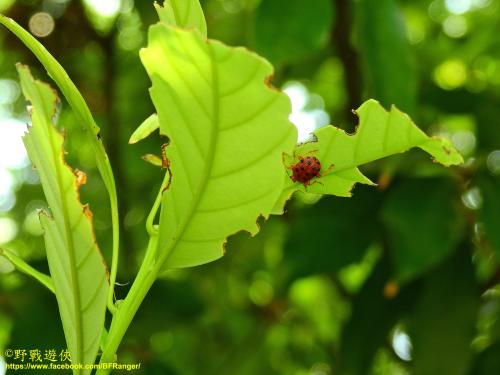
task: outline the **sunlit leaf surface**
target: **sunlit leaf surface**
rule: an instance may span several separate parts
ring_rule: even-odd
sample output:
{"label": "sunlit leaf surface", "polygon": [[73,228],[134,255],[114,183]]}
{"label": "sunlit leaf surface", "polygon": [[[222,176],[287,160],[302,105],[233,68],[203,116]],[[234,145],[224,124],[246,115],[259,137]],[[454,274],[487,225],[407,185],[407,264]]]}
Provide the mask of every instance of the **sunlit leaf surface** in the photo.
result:
{"label": "sunlit leaf surface", "polygon": [[264,83],[273,72],[269,63],[243,48],[230,48],[218,42],[204,40],[198,32],[181,30],[161,24],[150,27],[148,48],[141,51],[141,58],[153,83],[151,94],[160,122],[160,131],[172,141],[166,153],[171,162],[172,184],[163,195],[158,246],[158,256],[165,260],[165,267],[186,267],[208,262],[223,256],[223,246],[228,236],[242,230],[255,234],[258,230],[257,219],[261,216],[267,217],[283,188],[283,171],[282,154],[293,150],[297,135],[296,129],[288,120],[290,105],[288,97]]}

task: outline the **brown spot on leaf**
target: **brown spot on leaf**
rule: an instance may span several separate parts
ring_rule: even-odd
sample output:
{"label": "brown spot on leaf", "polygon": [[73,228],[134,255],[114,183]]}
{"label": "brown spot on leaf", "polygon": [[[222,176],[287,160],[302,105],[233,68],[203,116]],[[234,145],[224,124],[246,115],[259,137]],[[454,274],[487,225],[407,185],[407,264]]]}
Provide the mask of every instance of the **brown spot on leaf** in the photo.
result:
{"label": "brown spot on leaf", "polygon": [[166,143],[161,146],[162,165],[162,168],[165,169],[169,169],[170,167],[170,161],[167,156],[166,151],[166,149],[168,145],[168,143]]}
{"label": "brown spot on leaf", "polygon": [[83,205],[83,212],[86,217],[91,220],[93,219],[93,215],[90,209],[88,204],[84,204],[86,205]]}
{"label": "brown spot on leaf", "polygon": [[276,89],[275,88],[272,84],[273,78],[274,80],[274,75],[270,75],[266,77],[264,81],[265,85],[272,89]]}
{"label": "brown spot on leaf", "polygon": [[75,169],[74,173],[76,178],[77,186],[77,187],[81,187],[81,186],[86,184],[87,180],[87,176],[84,172],[77,169]]}

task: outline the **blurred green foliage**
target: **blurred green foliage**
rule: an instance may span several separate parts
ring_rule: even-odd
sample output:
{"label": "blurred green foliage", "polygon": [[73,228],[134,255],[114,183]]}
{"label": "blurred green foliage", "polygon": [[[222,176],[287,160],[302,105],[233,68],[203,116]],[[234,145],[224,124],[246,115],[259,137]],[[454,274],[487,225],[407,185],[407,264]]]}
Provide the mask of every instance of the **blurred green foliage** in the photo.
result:
{"label": "blurred green foliage", "polygon": [[[358,186],[352,198],[317,197],[298,193],[283,217],[272,217],[254,239],[243,233],[231,237],[223,260],[200,267],[167,273],[151,290],[125,338],[119,354],[120,362],[142,362],[143,374],[500,374],[500,120],[500,0],[351,1],[202,0],[207,19],[209,36],[256,50],[276,63],[275,86],[295,88],[290,92],[296,122],[303,123],[305,118],[321,123],[326,115],[336,125],[352,131],[355,119],[350,110],[371,97],[409,112],[417,124],[431,134],[447,135],[466,158],[465,166],[447,169],[435,166],[419,151],[366,166],[362,171],[378,184],[378,188]],[[46,12],[54,22],[54,29],[40,40],[68,71],[83,94],[97,120],[116,175],[124,230],[116,296],[123,298],[135,274],[146,244],[145,218],[161,181],[162,171],[142,161],[141,155],[160,152],[160,140],[151,139],[132,146],[126,144],[134,129],[154,111],[147,90],[150,85],[137,53],[145,43],[147,26],[157,19],[151,1],[0,0],[0,9],[22,25],[36,31],[35,13]],[[28,116],[16,82],[15,61],[30,65],[35,76],[43,78],[44,73],[31,54],[12,36],[0,31],[0,138],[8,140],[0,144],[0,246],[14,250],[39,270],[48,272],[36,210],[46,206],[37,177],[14,143]],[[63,337],[54,296],[0,259],[0,354],[7,348],[63,348]],[[92,152],[74,115],[63,101],[60,123],[70,135],[66,141],[68,163],[88,173],[87,185],[82,188],[82,201],[91,204],[99,243],[110,261],[110,220],[105,189],[95,168]]]}

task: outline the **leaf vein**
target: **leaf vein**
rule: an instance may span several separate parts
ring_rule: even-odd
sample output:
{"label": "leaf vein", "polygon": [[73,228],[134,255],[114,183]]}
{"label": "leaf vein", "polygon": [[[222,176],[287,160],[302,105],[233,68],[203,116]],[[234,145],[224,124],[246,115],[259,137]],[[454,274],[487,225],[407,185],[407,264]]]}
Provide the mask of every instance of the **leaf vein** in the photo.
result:
{"label": "leaf vein", "polygon": [[221,93],[221,98],[223,98],[232,95],[237,92],[239,91],[250,83],[257,75],[260,69],[260,65],[258,61],[253,68],[251,73],[237,85],[229,90]]}
{"label": "leaf vein", "polygon": [[99,293],[101,290],[102,284],[105,283],[105,277],[103,273],[101,279],[98,283],[90,298],[82,308],[81,312],[82,314],[85,313],[95,300],[99,294]]}
{"label": "leaf vein", "polygon": [[294,129],[290,129],[279,141],[274,144],[267,150],[256,158],[250,161],[231,170],[226,171],[222,173],[212,176],[211,179],[217,179],[229,176],[233,174],[237,174],[239,172],[244,172],[246,168],[252,165],[261,161],[273,153],[280,144],[289,137],[290,133]]}
{"label": "leaf vein", "polygon": [[246,124],[250,122],[256,118],[260,115],[261,115],[275,103],[280,97],[279,95],[273,95],[271,99],[272,100],[269,100],[257,110],[246,118],[244,118],[244,119],[234,123],[224,128],[220,129],[221,132],[227,131]]}
{"label": "leaf vein", "polygon": [[272,188],[268,190],[263,193],[261,193],[244,201],[238,202],[228,206],[222,207],[217,207],[205,209],[198,209],[197,212],[202,213],[212,213],[216,212],[229,210],[238,207],[244,206],[259,200],[266,196],[267,196],[272,192],[276,190],[276,186],[272,186]]}

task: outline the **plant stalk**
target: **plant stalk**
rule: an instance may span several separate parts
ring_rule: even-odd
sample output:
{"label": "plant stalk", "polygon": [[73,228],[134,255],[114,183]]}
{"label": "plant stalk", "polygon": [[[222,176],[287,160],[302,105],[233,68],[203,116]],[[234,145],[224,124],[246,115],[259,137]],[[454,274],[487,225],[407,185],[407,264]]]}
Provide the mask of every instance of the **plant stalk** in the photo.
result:
{"label": "plant stalk", "polygon": [[[124,301],[119,305],[118,309],[113,318],[104,349],[98,364],[102,364],[115,362],[115,354],[133,318],[155,280],[160,269],[158,263],[155,263],[155,256],[157,244],[157,236],[155,235],[150,237],[144,260],[140,268],[136,278],[131,288]],[[96,375],[102,375],[109,374],[112,369],[101,369],[96,372]]]}

